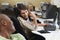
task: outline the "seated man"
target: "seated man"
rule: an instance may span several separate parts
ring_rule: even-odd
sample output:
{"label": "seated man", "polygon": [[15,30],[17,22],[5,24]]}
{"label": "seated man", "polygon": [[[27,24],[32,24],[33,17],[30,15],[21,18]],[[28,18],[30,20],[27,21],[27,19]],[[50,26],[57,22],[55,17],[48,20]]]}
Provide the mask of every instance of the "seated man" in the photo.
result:
{"label": "seated man", "polygon": [[16,31],[15,30],[13,23],[8,16],[4,14],[0,14],[0,40],[27,40],[23,37],[24,36],[18,33],[16,34],[11,34]]}
{"label": "seated man", "polygon": [[36,25],[35,26],[39,25],[40,26],[44,26],[48,24],[43,24],[37,23],[37,17],[33,12],[32,14],[30,10],[27,10],[27,7],[25,5],[21,4],[17,4],[17,7],[14,8],[14,11],[16,15],[16,19],[18,17],[22,17],[23,19],[27,21],[32,22],[32,24]]}
{"label": "seated man", "polygon": [[[30,38],[31,39],[33,37],[32,35],[34,35],[34,40],[36,40],[36,38],[40,40],[41,39],[41,40],[45,40],[46,39],[40,36],[38,36],[36,37],[36,35],[32,33],[31,33],[32,30],[35,30],[35,26],[37,25],[37,22],[36,22],[36,16],[33,13],[30,13],[30,11],[27,11],[27,9],[26,9],[25,5],[22,4],[20,6],[18,6],[18,10],[19,12],[16,13],[18,16],[17,18],[19,21],[23,29],[24,29],[24,31],[29,39]],[[33,17],[33,21],[32,22],[30,22],[29,17]],[[39,38],[37,38],[37,37],[39,37]],[[40,38],[40,39],[39,38]]]}

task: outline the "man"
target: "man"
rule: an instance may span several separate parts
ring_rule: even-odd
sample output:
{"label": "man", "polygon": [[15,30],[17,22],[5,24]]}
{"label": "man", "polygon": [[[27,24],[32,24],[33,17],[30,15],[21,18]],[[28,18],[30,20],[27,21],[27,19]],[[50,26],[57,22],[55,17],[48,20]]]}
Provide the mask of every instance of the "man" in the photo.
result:
{"label": "man", "polygon": [[19,34],[11,34],[16,31],[15,30],[13,23],[8,16],[4,14],[0,14],[0,40],[26,40],[22,35],[18,33]]}
{"label": "man", "polygon": [[[45,40],[45,38],[42,37],[42,36],[39,36],[31,33],[32,30],[35,30],[35,28],[37,26],[36,16],[32,13],[30,11],[27,10],[27,8],[25,7],[25,5],[22,4],[19,5],[18,8],[17,8],[18,12],[16,13],[18,16],[17,18],[19,21],[22,27],[24,30],[28,38],[30,38],[31,39],[31,37],[33,37],[33,35],[35,35],[34,37],[34,39],[31,40],[36,40],[39,39],[39,40],[41,39],[41,40]],[[29,17],[32,19],[32,21],[29,20]],[[38,38],[37,37],[40,37],[40,39]],[[17,12],[15,11],[15,12]],[[37,36],[37,37],[36,36]]]}
{"label": "man", "polygon": [[27,10],[26,6],[22,4],[17,4],[17,10],[15,9],[16,16],[18,17],[19,16],[23,18],[25,20],[32,22],[35,26],[39,25],[40,26],[45,26],[47,24],[38,24],[37,21],[37,17],[33,12],[32,14],[30,10]]}
{"label": "man", "polygon": [[[18,7],[14,8],[14,11],[16,15],[16,17],[21,16],[22,17],[20,14],[21,11],[19,10],[24,10],[21,12],[26,11],[27,13],[27,9],[25,5],[21,4],[17,4],[17,6]],[[35,18],[36,20],[36,16],[35,15],[30,13],[30,10],[28,15],[28,12],[27,15],[23,15],[23,17],[26,21],[28,17],[29,14],[29,18],[31,16],[35,19],[33,20],[35,25],[37,25],[36,22]],[[27,18],[24,17],[27,16]]]}

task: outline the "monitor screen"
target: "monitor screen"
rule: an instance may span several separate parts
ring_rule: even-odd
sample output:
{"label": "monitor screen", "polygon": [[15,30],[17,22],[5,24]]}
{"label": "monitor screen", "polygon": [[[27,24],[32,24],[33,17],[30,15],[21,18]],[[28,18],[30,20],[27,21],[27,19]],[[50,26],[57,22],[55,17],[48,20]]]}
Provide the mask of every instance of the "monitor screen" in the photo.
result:
{"label": "monitor screen", "polygon": [[48,9],[46,11],[46,18],[49,19],[53,19],[51,18],[55,19],[57,15],[57,7],[54,5],[50,5]]}

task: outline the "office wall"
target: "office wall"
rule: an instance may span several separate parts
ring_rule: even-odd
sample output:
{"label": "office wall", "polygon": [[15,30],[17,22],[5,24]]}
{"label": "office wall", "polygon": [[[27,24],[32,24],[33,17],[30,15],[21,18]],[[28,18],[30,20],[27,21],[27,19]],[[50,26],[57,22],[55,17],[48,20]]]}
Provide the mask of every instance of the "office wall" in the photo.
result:
{"label": "office wall", "polygon": [[56,5],[59,9],[60,7],[60,0],[51,0],[51,4]]}
{"label": "office wall", "polygon": [[48,3],[49,2],[51,1],[49,0],[0,0],[0,6],[1,8],[1,3],[6,2],[10,3],[11,6],[15,5],[17,1],[18,2],[29,2],[36,6],[36,7],[40,7],[40,2],[42,2],[43,1]]}

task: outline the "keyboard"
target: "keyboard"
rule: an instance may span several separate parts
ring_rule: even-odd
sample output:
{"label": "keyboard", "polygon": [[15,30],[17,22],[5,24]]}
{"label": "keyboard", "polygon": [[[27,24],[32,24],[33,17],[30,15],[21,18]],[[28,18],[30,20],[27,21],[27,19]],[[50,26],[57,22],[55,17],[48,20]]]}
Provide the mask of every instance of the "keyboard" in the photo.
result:
{"label": "keyboard", "polygon": [[45,30],[41,30],[37,32],[44,33],[51,33]]}

